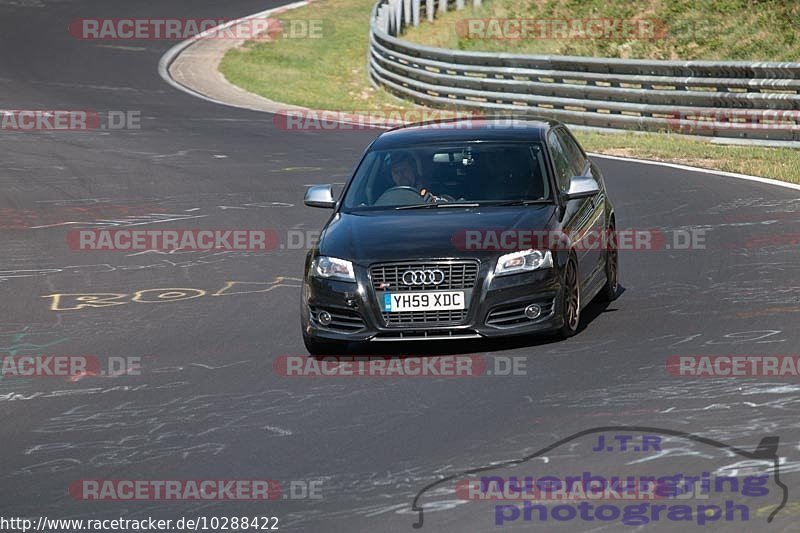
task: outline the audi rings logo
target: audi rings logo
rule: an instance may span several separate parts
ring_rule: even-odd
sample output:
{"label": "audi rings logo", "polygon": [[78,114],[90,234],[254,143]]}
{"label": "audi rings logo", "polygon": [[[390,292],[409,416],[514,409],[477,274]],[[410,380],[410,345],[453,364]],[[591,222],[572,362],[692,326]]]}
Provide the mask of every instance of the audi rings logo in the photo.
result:
{"label": "audi rings logo", "polygon": [[440,270],[437,269],[433,270],[410,270],[403,273],[402,278],[403,283],[410,286],[431,285],[438,285],[444,282],[445,278],[445,274]]}

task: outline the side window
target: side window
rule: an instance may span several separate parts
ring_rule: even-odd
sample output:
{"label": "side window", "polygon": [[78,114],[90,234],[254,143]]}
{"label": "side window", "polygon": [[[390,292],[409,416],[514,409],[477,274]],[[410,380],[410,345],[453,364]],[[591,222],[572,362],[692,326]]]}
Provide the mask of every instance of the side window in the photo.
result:
{"label": "side window", "polygon": [[583,175],[586,167],[587,161],[582,151],[572,136],[563,128],[559,128],[555,130],[563,148],[572,169],[572,176],[578,176]]}
{"label": "side window", "polygon": [[571,178],[574,174],[564,150],[557,136],[551,131],[547,136],[547,143],[553,160],[556,176],[556,180],[561,191],[566,192],[569,190]]}

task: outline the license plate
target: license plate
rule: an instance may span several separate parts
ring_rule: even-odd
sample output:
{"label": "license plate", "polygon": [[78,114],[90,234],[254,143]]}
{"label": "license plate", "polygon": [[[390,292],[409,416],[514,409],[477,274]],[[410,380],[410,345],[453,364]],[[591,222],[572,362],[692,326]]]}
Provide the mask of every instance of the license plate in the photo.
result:
{"label": "license plate", "polygon": [[383,312],[433,311],[442,310],[461,310],[466,308],[466,301],[464,291],[427,291],[425,292],[410,292],[392,293],[386,292],[383,296]]}

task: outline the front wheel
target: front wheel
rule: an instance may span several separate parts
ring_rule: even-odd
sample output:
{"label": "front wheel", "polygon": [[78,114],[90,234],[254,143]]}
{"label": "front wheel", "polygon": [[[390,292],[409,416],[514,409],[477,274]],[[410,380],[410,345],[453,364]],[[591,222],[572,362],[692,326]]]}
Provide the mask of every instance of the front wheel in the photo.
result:
{"label": "front wheel", "polygon": [[562,312],[563,324],[561,328],[557,331],[557,335],[561,338],[567,338],[573,336],[577,332],[580,321],[580,286],[577,267],[574,259],[570,258],[566,266],[564,282]]}
{"label": "front wheel", "polygon": [[347,343],[339,341],[322,341],[309,336],[303,333],[303,342],[309,354],[313,356],[336,355],[341,355],[346,351]]}

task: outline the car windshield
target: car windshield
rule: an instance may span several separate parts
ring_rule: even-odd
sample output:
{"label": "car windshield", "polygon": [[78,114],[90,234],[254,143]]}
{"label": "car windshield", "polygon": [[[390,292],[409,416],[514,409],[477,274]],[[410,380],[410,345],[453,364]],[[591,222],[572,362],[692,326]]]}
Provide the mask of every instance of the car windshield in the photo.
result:
{"label": "car windshield", "polygon": [[370,151],[361,163],[343,200],[343,208],[348,211],[383,209],[403,209],[534,203],[551,201],[551,193],[541,144],[535,143],[510,143],[477,142],[434,146],[409,146],[398,149]]}

